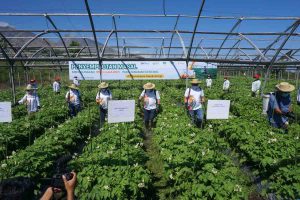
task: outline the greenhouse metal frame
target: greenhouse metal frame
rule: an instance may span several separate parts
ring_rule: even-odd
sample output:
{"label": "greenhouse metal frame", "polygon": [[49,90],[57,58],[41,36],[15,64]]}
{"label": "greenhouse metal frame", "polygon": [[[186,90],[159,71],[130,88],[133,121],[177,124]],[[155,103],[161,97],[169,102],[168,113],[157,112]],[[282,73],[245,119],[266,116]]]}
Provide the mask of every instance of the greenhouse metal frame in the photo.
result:
{"label": "greenhouse metal frame", "polygon": [[[300,32],[297,32],[300,22],[300,17],[239,17],[217,16],[205,16],[201,14],[206,1],[202,1],[197,16],[191,15],[171,15],[165,14],[161,15],[141,14],[114,14],[92,13],[87,0],[85,0],[86,13],[0,13],[0,16],[11,17],[40,17],[45,19],[52,27],[48,29],[44,29],[34,30],[30,29],[20,30],[0,30],[0,61],[9,63],[0,67],[10,67],[11,84],[13,93],[15,93],[14,74],[14,68],[18,62],[26,70],[33,68],[43,68],[47,69],[55,67],[65,68],[68,64],[67,61],[98,61],[100,67],[103,61],[184,61],[188,64],[190,61],[197,62],[209,62],[218,63],[220,67],[234,68],[239,67],[260,67],[265,69],[265,81],[269,77],[271,68],[291,68],[296,69],[299,75],[300,59],[300,44],[298,48],[285,47],[287,42],[300,42]],[[152,18],[171,18],[176,20],[172,30],[152,30],[142,29],[138,30],[126,29],[119,29],[115,19],[119,17]],[[259,20],[282,21],[293,21],[290,25],[280,32],[239,32],[238,27],[245,21],[259,21]],[[60,29],[52,17],[77,17],[79,16],[88,17],[89,21],[90,29]],[[217,20],[234,20],[235,22],[229,31],[225,32],[207,31],[199,31],[197,27],[202,25],[198,21],[202,19]],[[95,17],[111,17],[113,24],[113,29],[96,29],[94,23]],[[160,46],[127,45],[128,41],[133,39],[154,40],[160,41]],[[195,19],[194,30],[184,30],[178,29],[178,23],[180,19]],[[86,44],[79,49],[72,47],[66,45],[65,40],[69,38],[80,39]],[[9,32],[22,32],[37,33],[32,37],[8,37],[3,34]],[[64,36],[65,33],[91,33],[93,37],[79,36]],[[222,43],[218,46],[205,46],[201,43],[205,41],[218,41]],[[11,39],[23,39],[27,41],[21,46],[17,46],[11,43]],[[33,47],[29,45],[38,40],[43,40],[47,46]],[[52,45],[47,39],[60,39],[61,45]],[[255,41],[261,41],[269,43],[261,48]],[[119,36],[125,33],[131,33],[138,34],[138,36]],[[229,41],[233,42],[232,47],[226,47],[225,43]],[[153,52],[135,52],[136,48],[140,51],[146,50],[150,50]],[[99,33],[106,34],[106,37],[96,37]],[[103,46],[99,46],[99,39],[104,41]],[[244,46],[240,47],[241,42],[245,42],[249,46]],[[93,40],[94,44],[92,45],[87,42],[88,39]],[[49,37],[48,34],[55,34],[57,37]],[[115,41],[115,45],[108,45],[113,40]],[[107,48],[114,49],[107,54]],[[176,39],[179,45],[173,45]],[[73,49],[77,49],[76,53],[71,53]],[[254,40],[249,37],[255,37],[258,38]],[[165,36],[154,36],[162,34]],[[100,81],[102,80],[100,71]],[[188,39],[188,42],[183,40]]]}

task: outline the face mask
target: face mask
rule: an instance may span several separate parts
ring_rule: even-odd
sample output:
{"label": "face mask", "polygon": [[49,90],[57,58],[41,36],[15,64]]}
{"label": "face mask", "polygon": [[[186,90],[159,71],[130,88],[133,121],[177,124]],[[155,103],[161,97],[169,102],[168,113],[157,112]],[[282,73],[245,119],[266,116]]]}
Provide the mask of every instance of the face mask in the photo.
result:
{"label": "face mask", "polygon": [[289,95],[289,93],[281,93],[281,96],[284,97],[288,97]]}

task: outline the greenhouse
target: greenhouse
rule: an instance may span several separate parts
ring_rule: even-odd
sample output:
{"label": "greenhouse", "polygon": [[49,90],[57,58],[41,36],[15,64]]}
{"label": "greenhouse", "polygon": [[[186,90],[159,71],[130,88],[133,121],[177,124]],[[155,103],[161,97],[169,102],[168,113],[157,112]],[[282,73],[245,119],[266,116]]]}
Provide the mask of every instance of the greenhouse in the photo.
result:
{"label": "greenhouse", "polygon": [[34,1],[13,0],[4,2],[0,9],[0,193],[0,199],[187,199],[254,199],[271,200],[300,199],[300,87],[299,83],[300,67],[300,29],[299,2],[295,0],[283,2],[279,0],[268,1],[250,0],[241,1],[189,0],[119,1],[72,0]]}

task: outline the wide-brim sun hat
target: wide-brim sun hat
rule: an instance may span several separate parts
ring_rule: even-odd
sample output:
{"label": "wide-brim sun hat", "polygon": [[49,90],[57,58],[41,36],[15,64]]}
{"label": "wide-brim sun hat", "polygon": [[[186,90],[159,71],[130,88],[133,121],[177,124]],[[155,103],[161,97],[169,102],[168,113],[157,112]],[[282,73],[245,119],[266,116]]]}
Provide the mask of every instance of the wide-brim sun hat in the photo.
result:
{"label": "wide-brim sun hat", "polygon": [[282,92],[292,92],[295,88],[296,87],[292,85],[287,82],[282,82],[278,84],[275,86],[276,89]]}
{"label": "wide-brim sun hat", "polygon": [[202,82],[197,79],[192,79],[191,84],[200,84]]}
{"label": "wide-brim sun hat", "polygon": [[154,84],[150,82],[149,82],[145,84],[144,84],[143,88],[146,89],[154,89],[155,88],[155,84]]}
{"label": "wide-brim sun hat", "polygon": [[39,89],[34,87],[30,84],[29,83],[25,89],[25,91],[38,90],[36,89]]}
{"label": "wide-brim sun hat", "polygon": [[101,82],[98,86],[99,89],[103,89],[108,87],[109,85],[109,84],[105,82]]}
{"label": "wide-brim sun hat", "polygon": [[71,90],[72,89],[79,90],[79,88],[74,84],[72,84],[68,86]]}

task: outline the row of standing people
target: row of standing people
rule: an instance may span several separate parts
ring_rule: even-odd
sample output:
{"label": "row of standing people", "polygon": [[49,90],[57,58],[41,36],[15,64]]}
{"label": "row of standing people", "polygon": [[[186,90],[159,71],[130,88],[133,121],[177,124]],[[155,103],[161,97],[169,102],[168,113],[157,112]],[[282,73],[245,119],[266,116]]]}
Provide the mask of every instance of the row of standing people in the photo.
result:
{"label": "row of standing people", "polygon": [[[275,88],[275,92],[271,93],[268,108],[268,120],[272,126],[287,129],[288,122],[288,118],[292,116],[291,101],[290,92],[294,90],[295,87],[285,82],[278,84]],[[205,101],[204,94],[204,90],[198,86],[200,82],[195,79],[190,83],[192,84],[191,88],[187,88],[184,95],[184,102],[193,123],[197,125],[201,124],[203,120],[203,114],[202,107]],[[138,100],[143,100],[144,120],[146,128],[153,127],[153,121],[160,108],[160,93],[155,89],[155,85],[152,83],[148,83],[143,86],[144,88]],[[75,76],[73,82],[69,87],[69,91],[66,94],[65,98],[68,103],[70,117],[74,117],[81,109],[81,97],[78,86],[80,85],[79,80]],[[31,80],[29,85],[26,88],[26,93],[21,100],[20,100],[14,105],[22,104],[26,104],[28,112],[31,113],[37,112],[40,108],[40,102],[37,93],[37,84],[35,80]],[[99,90],[96,96],[96,102],[100,108],[100,116],[101,122],[103,125],[106,114],[107,116],[108,101],[112,99],[112,94],[108,87],[108,83],[103,82],[98,86]],[[255,96],[259,94],[261,83],[259,75],[255,75],[251,88],[252,96]],[[53,91],[59,94],[61,86],[59,77],[57,77],[53,84]],[[227,77],[224,77],[223,87],[223,91],[229,91],[230,83]],[[207,88],[212,88],[212,80],[210,76],[207,77],[206,84]],[[297,100],[298,104],[300,104],[300,88],[298,91]]]}

